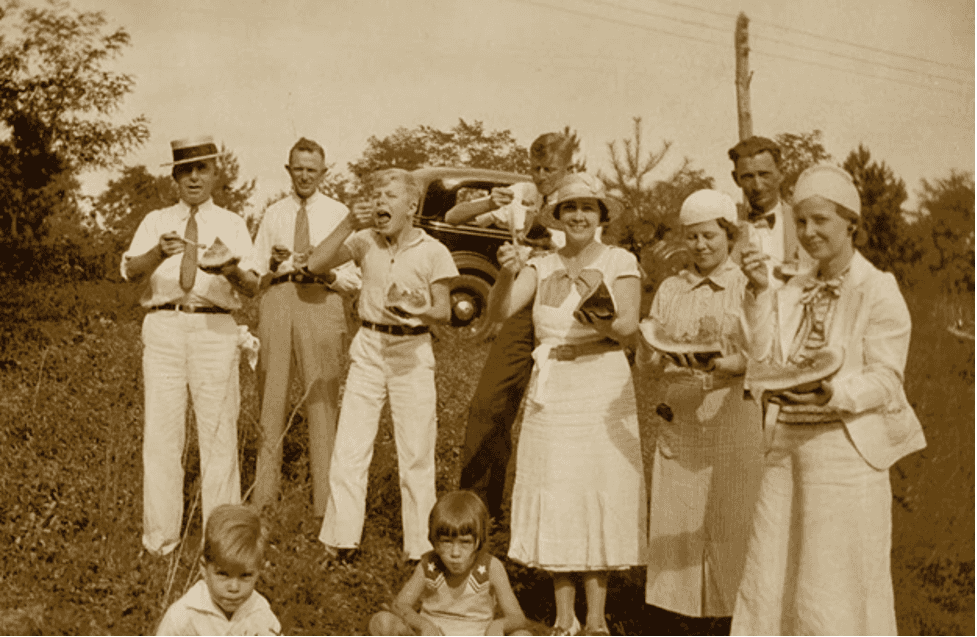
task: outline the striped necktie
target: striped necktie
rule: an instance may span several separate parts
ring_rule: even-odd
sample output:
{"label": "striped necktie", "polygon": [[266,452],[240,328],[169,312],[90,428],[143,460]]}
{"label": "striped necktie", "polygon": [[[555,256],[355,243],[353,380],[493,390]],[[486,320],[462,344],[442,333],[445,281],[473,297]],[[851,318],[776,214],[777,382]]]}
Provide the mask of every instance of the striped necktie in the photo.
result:
{"label": "striped necktie", "polygon": [[306,205],[306,201],[303,199],[296,215],[295,227],[293,245],[293,252],[298,255],[304,255],[312,248],[310,237],[309,220]]}
{"label": "striped necktie", "polygon": [[180,272],[180,284],[182,289],[186,292],[190,291],[194,285],[197,266],[197,251],[198,231],[197,222],[195,216],[198,211],[198,206],[195,205],[190,207],[190,214],[184,234],[185,243]]}

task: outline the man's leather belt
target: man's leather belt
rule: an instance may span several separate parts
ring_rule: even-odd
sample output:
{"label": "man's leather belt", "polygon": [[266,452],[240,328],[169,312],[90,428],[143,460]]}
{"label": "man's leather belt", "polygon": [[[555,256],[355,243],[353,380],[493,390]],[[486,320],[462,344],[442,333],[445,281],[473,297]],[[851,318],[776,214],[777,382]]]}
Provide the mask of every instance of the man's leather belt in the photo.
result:
{"label": "man's leather belt", "polygon": [[287,282],[292,282],[298,284],[318,284],[327,285],[330,283],[324,279],[299,272],[289,272],[289,273],[273,276],[269,282],[269,286]]}
{"label": "man's leather belt", "polygon": [[158,311],[162,310],[171,311],[176,311],[188,313],[223,314],[229,314],[230,310],[214,306],[203,306],[191,304],[177,304],[169,303],[150,307],[148,311]]}
{"label": "man's leather belt", "polygon": [[379,332],[399,336],[411,336],[424,334],[430,332],[429,327],[425,325],[417,326],[378,324],[367,320],[362,320],[361,323],[363,327]]}
{"label": "man's leather belt", "polygon": [[549,358],[561,361],[571,361],[582,356],[593,355],[622,349],[621,344],[610,339],[604,339],[599,341],[580,344],[566,344],[553,346],[549,354]]}

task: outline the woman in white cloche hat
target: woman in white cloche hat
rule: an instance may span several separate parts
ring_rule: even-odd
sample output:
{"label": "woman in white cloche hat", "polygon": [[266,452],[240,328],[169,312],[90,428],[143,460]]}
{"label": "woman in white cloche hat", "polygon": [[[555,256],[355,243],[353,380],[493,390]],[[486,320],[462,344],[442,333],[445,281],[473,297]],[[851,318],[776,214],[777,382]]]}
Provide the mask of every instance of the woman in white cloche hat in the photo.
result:
{"label": "woman in white cloche hat", "polygon": [[644,339],[639,358],[644,378],[651,378],[650,394],[657,413],[657,430],[649,509],[649,553],[645,597],[647,604],[692,617],[730,617],[745,558],[752,509],[759,484],[762,446],[758,405],[744,398],[743,377],[746,366],[742,305],[747,278],[729,256],[738,235],[736,205],[727,194],[709,189],[696,191],[684,201],[679,216],[683,241],[693,257],[693,266],[665,280],[654,298],[649,317],[641,323]]}
{"label": "woman in white cloche hat", "polygon": [[[511,512],[510,558],[527,566],[547,570],[554,579],[556,610],[555,634],[610,634],[605,614],[608,573],[644,563],[647,516],[640,440],[631,372],[620,342],[637,331],[640,296],[640,272],[635,256],[623,249],[602,244],[596,237],[598,230],[614,213],[619,204],[607,196],[599,179],[585,174],[570,174],[560,183],[543,212],[552,225],[566,234],[564,248],[523,262],[516,247],[506,244],[499,252],[501,271],[490,298],[490,315],[504,319],[532,303],[537,345],[518,443]],[[582,578],[588,607],[584,627],[575,616],[575,572]]]}
{"label": "woman in white cloche hat", "polygon": [[[743,251],[742,266],[751,283],[743,305],[753,337],[746,387],[763,399],[767,445],[745,569],[733,616],[732,634],[897,634],[890,564],[892,500],[889,469],[901,457],[925,447],[923,432],[903,390],[903,376],[910,340],[910,314],[893,275],[879,271],[855,249],[864,242],[860,198],[850,175],[838,166],[816,165],[801,173],[794,191],[794,212],[800,244],[818,262],[813,272],[795,277],[777,291],[769,289],[763,257],[752,247]],[[835,365],[816,374],[820,361],[836,361]],[[785,380],[777,384],[778,369]]]}

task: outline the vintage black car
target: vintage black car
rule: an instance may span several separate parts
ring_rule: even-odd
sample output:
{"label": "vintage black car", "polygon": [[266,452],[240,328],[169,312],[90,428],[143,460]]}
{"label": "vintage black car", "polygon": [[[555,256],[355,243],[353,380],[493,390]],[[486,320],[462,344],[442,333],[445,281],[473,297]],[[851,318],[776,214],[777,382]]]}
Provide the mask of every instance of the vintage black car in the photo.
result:
{"label": "vintage black car", "polygon": [[496,257],[497,249],[511,237],[508,230],[491,227],[481,227],[471,224],[455,226],[444,221],[445,213],[457,204],[489,195],[493,187],[510,185],[517,182],[530,180],[528,176],[492,170],[465,168],[425,168],[412,171],[422,188],[421,208],[415,219],[415,224],[449,248],[461,275],[454,280],[451,292],[452,314],[451,325],[472,338],[483,338],[491,327],[486,319],[488,293],[497,276],[499,264]]}

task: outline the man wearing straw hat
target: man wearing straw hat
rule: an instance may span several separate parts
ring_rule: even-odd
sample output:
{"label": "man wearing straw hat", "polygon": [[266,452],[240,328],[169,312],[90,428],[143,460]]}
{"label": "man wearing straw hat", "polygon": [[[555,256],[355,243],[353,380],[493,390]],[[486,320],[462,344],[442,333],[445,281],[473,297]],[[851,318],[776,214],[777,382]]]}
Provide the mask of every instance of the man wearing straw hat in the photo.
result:
{"label": "man wearing straw hat", "polygon": [[347,207],[319,192],[318,187],[326,173],[325,152],[321,145],[303,137],[292,147],[286,167],[292,182],[292,193],[270,207],[263,217],[251,255],[244,266],[260,277],[262,292],[259,319],[259,337],[262,344],[259,371],[259,388],[262,397],[260,422],[262,438],[258,454],[253,501],[259,508],[277,501],[281,479],[282,440],[289,403],[289,390],[295,365],[304,382],[306,420],[308,425],[314,515],[323,516],[329,491],[329,470],[338,417],[339,388],[346,358],[346,318],[342,293],[355,293],[361,284],[358,270],[351,262],[322,277],[311,274],[304,267],[312,248],[328,236],[350,212]]}
{"label": "man wearing straw hat", "polygon": [[[143,546],[154,555],[166,555],[179,544],[183,505],[183,456],[188,386],[196,418],[201,468],[201,504],[204,520],[216,505],[240,503],[239,470],[237,460],[237,423],[239,408],[238,357],[238,328],[230,313],[241,306],[238,293],[253,294],[251,279],[237,264],[252,249],[245,219],[214,204],[210,197],[217,180],[218,148],[211,137],[172,141],[172,175],[177,184],[180,201],[173,206],[149,213],[141,222],[121,263],[123,278],[143,285],[139,303],[148,310],[142,328],[145,397]],[[197,264],[204,250],[219,239],[228,249],[223,263],[203,271]]]}

